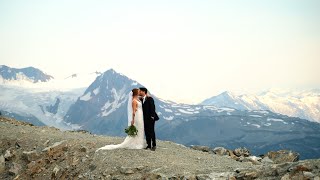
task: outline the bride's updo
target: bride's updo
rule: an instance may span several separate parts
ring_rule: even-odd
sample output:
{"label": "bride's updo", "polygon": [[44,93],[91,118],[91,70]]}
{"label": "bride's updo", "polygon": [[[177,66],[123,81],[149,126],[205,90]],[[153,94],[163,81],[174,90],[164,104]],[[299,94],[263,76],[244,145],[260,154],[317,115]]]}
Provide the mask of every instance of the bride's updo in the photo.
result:
{"label": "bride's updo", "polygon": [[132,96],[135,96],[139,95],[139,89],[135,88],[136,89],[132,89]]}

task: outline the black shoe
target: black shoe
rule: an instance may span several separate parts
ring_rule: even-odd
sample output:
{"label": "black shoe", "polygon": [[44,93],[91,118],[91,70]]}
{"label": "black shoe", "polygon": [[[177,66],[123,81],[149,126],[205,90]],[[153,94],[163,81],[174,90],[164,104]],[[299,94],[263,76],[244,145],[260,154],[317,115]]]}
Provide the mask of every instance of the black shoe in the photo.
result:
{"label": "black shoe", "polygon": [[156,150],[156,146],[153,146],[151,149],[151,151],[155,151]]}
{"label": "black shoe", "polygon": [[144,149],[147,150],[152,148],[148,146]]}

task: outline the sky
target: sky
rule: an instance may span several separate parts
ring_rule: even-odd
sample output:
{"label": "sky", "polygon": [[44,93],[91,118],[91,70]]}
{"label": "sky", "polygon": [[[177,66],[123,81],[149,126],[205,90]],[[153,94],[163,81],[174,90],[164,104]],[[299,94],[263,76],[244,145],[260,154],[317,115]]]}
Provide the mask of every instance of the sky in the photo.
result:
{"label": "sky", "polygon": [[148,88],[152,93],[161,98],[186,103],[199,103],[205,99],[225,91],[232,91],[238,93],[254,93],[264,91],[271,88],[288,88],[297,89],[320,88],[320,0],[200,0],[123,1],[91,0],[57,0],[53,1],[45,0],[0,0],[0,64],[18,68],[30,66],[36,67],[53,76],[57,79],[62,79],[74,73],[87,74],[96,71],[105,71],[111,68],[139,82]]}

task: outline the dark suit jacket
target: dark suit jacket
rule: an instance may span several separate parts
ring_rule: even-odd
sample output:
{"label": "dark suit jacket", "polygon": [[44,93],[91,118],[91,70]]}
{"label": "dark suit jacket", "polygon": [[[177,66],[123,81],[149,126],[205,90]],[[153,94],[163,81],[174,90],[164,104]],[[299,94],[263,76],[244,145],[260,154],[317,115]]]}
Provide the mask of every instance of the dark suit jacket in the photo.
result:
{"label": "dark suit jacket", "polygon": [[144,120],[147,121],[153,120],[154,122],[155,112],[156,114],[155,109],[154,99],[151,97],[149,97],[147,96],[144,103],[142,105],[143,110]]}

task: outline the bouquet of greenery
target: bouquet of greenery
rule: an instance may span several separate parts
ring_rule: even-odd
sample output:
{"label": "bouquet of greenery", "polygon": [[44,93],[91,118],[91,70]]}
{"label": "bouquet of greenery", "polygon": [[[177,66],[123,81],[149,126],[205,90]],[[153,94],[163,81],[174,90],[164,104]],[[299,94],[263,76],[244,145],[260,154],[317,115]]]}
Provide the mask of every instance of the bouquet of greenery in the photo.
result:
{"label": "bouquet of greenery", "polygon": [[125,133],[129,134],[128,135],[128,136],[132,136],[133,137],[137,135],[138,131],[134,125],[133,125],[129,126],[129,127],[125,129]]}

